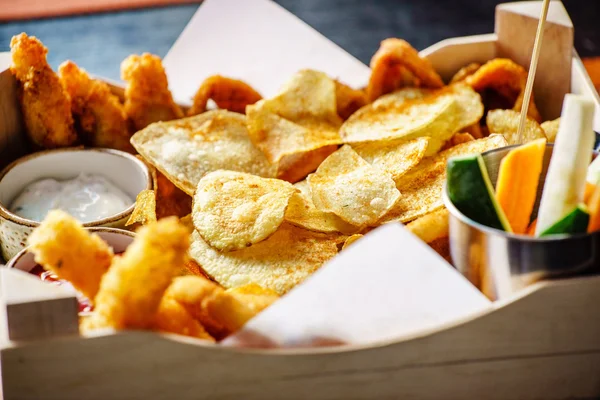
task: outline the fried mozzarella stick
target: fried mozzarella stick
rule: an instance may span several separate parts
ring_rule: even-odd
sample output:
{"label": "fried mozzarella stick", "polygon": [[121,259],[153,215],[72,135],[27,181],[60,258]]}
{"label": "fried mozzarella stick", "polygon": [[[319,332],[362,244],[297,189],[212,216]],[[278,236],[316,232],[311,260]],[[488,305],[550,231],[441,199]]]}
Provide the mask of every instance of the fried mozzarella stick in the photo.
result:
{"label": "fried mozzarella stick", "polygon": [[48,64],[46,59],[47,49],[36,37],[22,33],[13,37],[10,44],[12,57],[11,71],[19,82],[18,98],[21,108],[26,129],[29,138],[35,145],[46,148],[52,148],[68,146],[73,144],[77,138],[74,128],[69,96],[64,90],[57,76]]}
{"label": "fried mozzarella stick", "polygon": [[36,262],[62,279],[70,281],[74,287],[89,299],[93,300],[99,289],[101,278],[109,268],[113,259],[113,251],[98,235],[89,233],[75,218],[60,210],[54,210],[49,212],[47,216],[28,238],[29,250],[34,253]]}
{"label": "fried mozzarella stick", "polygon": [[140,55],[131,55],[121,63],[121,78],[128,83],[125,90],[125,111],[133,123],[136,130],[141,130],[153,122],[166,121],[181,118],[185,115],[180,108],[174,101],[168,87],[168,81],[160,57],[147,53]]}
{"label": "fried mozzarella stick", "polygon": [[71,108],[75,121],[75,126],[84,144],[96,147],[112,148],[133,153],[134,149],[129,140],[131,136],[127,115],[117,96],[111,93],[109,86],[104,82],[90,78],[86,71],[80,68],[73,61],[66,61],[59,66],[60,81],[71,98]]}
{"label": "fried mozzarella stick", "polygon": [[103,276],[98,293],[95,299],[95,311],[88,325],[95,328],[111,327],[117,329],[142,329],[151,327],[165,291],[173,279],[180,271],[185,262],[189,245],[189,234],[187,229],[179,223],[177,217],[168,217],[140,228],[134,241],[121,257],[115,257],[109,271]]}
{"label": "fried mozzarella stick", "polygon": [[225,77],[218,75],[214,75],[204,80],[194,97],[193,105],[188,112],[189,116],[197,115],[206,111],[208,100],[212,99],[220,109],[224,109],[239,113],[245,113],[246,106],[253,104],[262,99],[262,96],[249,85],[242,81]]}

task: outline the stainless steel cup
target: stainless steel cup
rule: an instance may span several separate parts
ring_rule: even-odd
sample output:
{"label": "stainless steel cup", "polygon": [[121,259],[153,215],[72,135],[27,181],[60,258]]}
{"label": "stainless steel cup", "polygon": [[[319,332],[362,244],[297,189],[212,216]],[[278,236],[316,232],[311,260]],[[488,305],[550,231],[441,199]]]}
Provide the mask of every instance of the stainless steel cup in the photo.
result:
{"label": "stainless steel cup", "polygon": [[[443,194],[444,203],[449,211],[450,252],[455,267],[461,272],[488,297],[493,300],[504,298],[532,283],[540,280],[577,274],[598,272],[600,268],[600,233],[557,236],[548,238],[536,238],[528,236],[511,234],[487,227],[468,218],[458,211],[450,201],[444,185]],[[486,152],[482,154],[492,183],[495,187],[501,159],[515,146],[511,146]],[[532,218],[536,218],[540,199],[553,148],[552,144],[547,144],[543,167],[538,186],[537,199]]]}

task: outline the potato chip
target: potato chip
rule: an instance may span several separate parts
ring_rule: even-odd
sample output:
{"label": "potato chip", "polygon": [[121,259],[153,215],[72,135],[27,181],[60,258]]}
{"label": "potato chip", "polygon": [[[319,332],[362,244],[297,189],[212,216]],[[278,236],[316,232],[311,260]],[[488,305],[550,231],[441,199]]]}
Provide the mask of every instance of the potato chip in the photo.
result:
{"label": "potato chip", "polygon": [[301,70],[281,89],[279,94],[270,99],[265,99],[247,107],[248,128],[252,142],[263,151],[269,161],[274,164],[279,163],[284,156],[301,153],[327,146],[342,143],[338,131],[341,124],[341,118],[337,115],[336,98],[336,89],[334,81],[325,74],[320,72],[309,70]]}
{"label": "potato chip", "polygon": [[138,152],[178,187],[189,195],[193,195],[199,181],[206,173],[221,169],[245,172],[264,177],[275,177],[276,167],[269,163],[262,152],[253,145],[249,138],[244,115],[223,110],[214,110],[196,116],[168,122],[155,123],[133,135],[131,141]]}
{"label": "potato chip", "polygon": [[226,288],[232,288],[254,283],[282,295],[301,282],[337,254],[337,236],[333,235],[318,234],[284,223],[274,234],[267,239],[247,248],[230,252],[221,252],[208,245],[196,231],[192,235],[192,244],[190,250],[191,257],[195,259],[209,275]]}
{"label": "potato chip", "polygon": [[443,150],[453,147],[459,144],[471,141],[476,139],[469,133],[456,133],[446,142],[442,149]]}
{"label": "potato chip", "polygon": [[[519,144],[518,131],[520,113],[512,110],[502,110],[498,109],[489,111],[486,118],[486,122],[490,133],[502,134],[510,145]],[[522,143],[526,143],[532,140],[540,138],[546,138],[543,130],[537,122],[528,117],[525,126],[522,139]]]}
{"label": "potato chip", "polygon": [[311,198],[302,193],[295,193],[291,198],[285,216],[285,220],[292,224],[312,231],[328,233],[337,232],[348,234],[356,231],[358,228],[344,221],[336,215],[330,212],[321,211],[316,208]]}
{"label": "potato chip", "polygon": [[156,196],[154,190],[143,190],[137,195],[134,209],[125,225],[128,226],[137,223],[144,225],[150,222],[154,222],[157,220],[156,211]]}
{"label": "potato chip", "polygon": [[338,145],[330,145],[306,152],[289,155],[282,158],[278,165],[277,174],[277,178],[293,183],[294,183],[303,179],[310,173],[314,172],[323,161],[332,153],[338,149]]}
{"label": "potato chip", "polygon": [[170,216],[182,217],[191,213],[191,208],[192,200],[191,196],[180,189],[169,180],[165,175],[158,171],[156,171],[154,184],[154,188],[156,195],[156,215],[158,219],[164,218]]}
{"label": "potato chip", "polygon": [[261,241],[273,234],[282,223],[290,198],[297,190],[289,183],[276,179],[263,178],[253,175],[239,172],[220,170],[205,175],[200,181],[194,197],[193,210],[193,219],[195,228],[210,245],[222,251],[230,251],[244,248]]}
{"label": "potato chip", "polygon": [[395,203],[400,195],[391,176],[372,166],[364,160],[349,146],[345,145],[326,159],[319,167],[316,172],[307,178],[311,190],[313,203],[319,210],[331,212],[335,214],[345,221],[356,226],[363,226],[374,222],[387,212]]}
{"label": "potato chip", "polygon": [[547,121],[541,124],[541,127],[545,134],[547,138],[548,142],[554,142],[557,134],[558,132],[560,122],[560,118],[551,121]]}
{"label": "potato chip", "polygon": [[365,235],[359,234],[355,234],[350,236],[345,240],[345,241],[343,245],[342,250],[346,249],[348,247],[356,241],[364,236]]}
{"label": "potato chip", "polygon": [[430,145],[434,152],[439,150],[446,141],[456,132],[479,121],[484,111],[480,96],[466,84],[459,83],[433,92],[423,98],[407,101],[404,95],[408,92],[402,91],[384,96],[370,105],[364,107],[352,115],[341,127],[340,133],[345,143],[355,143],[369,141],[399,139],[409,140],[414,138],[427,136],[431,138]]}
{"label": "potato chip", "polygon": [[413,221],[406,225],[406,228],[426,243],[430,243],[440,238],[448,237],[449,233],[449,212],[445,207],[439,210],[425,215]]}
{"label": "potato chip", "polygon": [[409,170],[417,165],[425,155],[428,148],[429,138],[422,137],[408,141],[402,139],[398,140],[369,142],[360,143],[352,146],[359,156],[372,165],[388,172],[394,180],[398,179]]}
{"label": "potato chip", "polygon": [[443,207],[442,194],[442,188],[446,178],[446,162],[449,157],[476,153],[480,153],[508,145],[503,135],[494,135],[489,137],[460,144],[444,151],[433,157],[424,160],[415,168],[401,178],[397,185],[402,195],[392,209],[378,221],[378,224],[394,221],[407,223]]}

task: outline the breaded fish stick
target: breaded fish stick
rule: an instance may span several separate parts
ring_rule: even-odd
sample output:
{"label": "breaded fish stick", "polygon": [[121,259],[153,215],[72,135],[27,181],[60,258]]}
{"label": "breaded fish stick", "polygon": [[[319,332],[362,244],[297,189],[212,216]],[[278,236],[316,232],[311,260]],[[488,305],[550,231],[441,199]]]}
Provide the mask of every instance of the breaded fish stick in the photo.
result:
{"label": "breaded fish stick", "polygon": [[152,326],[155,316],[164,293],[174,277],[179,273],[186,260],[189,243],[189,234],[187,229],[179,223],[177,217],[169,217],[147,225],[140,229],[134,241],[122,256],[115,258],[108,272],[103,276],[98,293],[95,299],[95,311],[90,325],[97,328],[101,327],[144,329]]}
{"label": "breaded fish stick", "polygon": [[194,337],[201,339],[209,340],[214,342],[214,338],[208,334],[200,322],[193,317],[182,305],[171,297],[165,296],[161,301],[154,320],[153,328],[161,331]]}
{"label": "breaded fish stick", "polygon": [[70,98],[63,88],[57,76],[48,64],[46,59],[47,49],[36,37],[22,33],[13,37],[10,44],[12,56],[11,71],[19,82],[19,100],[27,133],[30,139],[35,145],[46,148],[62,147],[72,145],[77,139],[73,124],[71,112]]}
{"label": "breaded fish stick", "polygon": [[160,58],[148,53],[140,55],[131,55],[121,63],[121,78],[128,83],[125,90],[125,111],[133,123],[136,130],[141,130],[153,122],[166,121],[181,118],[185,115],[180,108],[174,101],[168,87],[167,77]]}
{"label": "breaded fish stick", "polygon": [[75,121],[75,126],[84,144],[96,147],[112,148],[133,153],[134,149],[129,140],[131,136],[128,119],[123,106],[105,82],[90,78],[86,71],[80,68],[73,61],[66,61],[59,66],[60,81],[71,98],[71,107]]}
{"label": "breaded fish stick", "polygon": [[74,287],[89,299],[93,300],[98,292],[102,277],[110,267],[113,257],[113,252],[106,242],[95,234],[91,234],[73,217],[61,210],[54,210],[49,212],[47,216],[28,238],[29,250],[35,254],[35,261],[62,279],[70,281]]}

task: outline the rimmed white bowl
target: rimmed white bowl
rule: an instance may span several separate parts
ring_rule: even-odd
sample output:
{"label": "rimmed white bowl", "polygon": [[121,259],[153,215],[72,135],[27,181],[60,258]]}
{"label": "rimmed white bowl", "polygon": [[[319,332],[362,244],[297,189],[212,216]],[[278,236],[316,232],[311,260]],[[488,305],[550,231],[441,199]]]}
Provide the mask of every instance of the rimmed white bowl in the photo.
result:
{"label": "rimmed white bowl", "polygon": [[9,210],[10,204],[25,187],[35,181],[46,178],[52,178],[60,180],[71,179],[83,173],[102,175],[126,193],[133,200],[127,208],[112,216],[84,223],[84,227],[108,227],[123,228],[134,208],[135,198],[140,191],[147,189],[152,189],[152,176],[146,165],[135,157],[130,154],[117,150],[103,149],[65,148],[39,152],[28,155],[13,162],[0,172],[0,248],[2,256],[5,260],[11,259],[26,246],[26,239],[33,229],[38,226],[38,222],[18,216]]}

